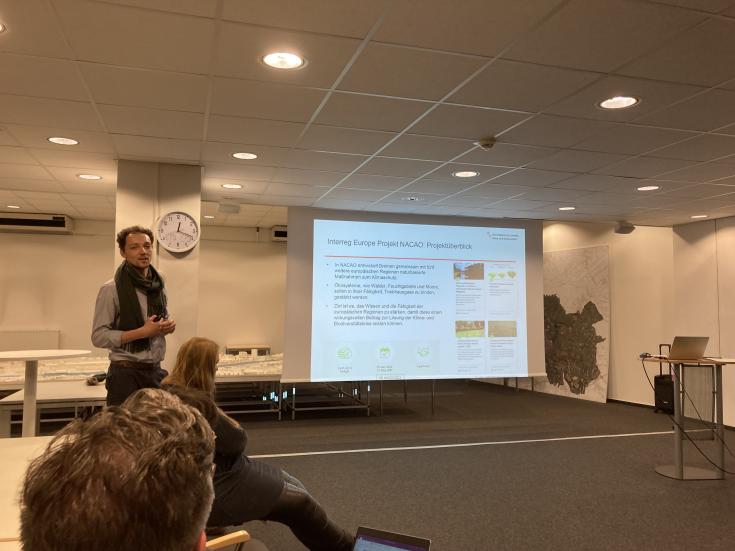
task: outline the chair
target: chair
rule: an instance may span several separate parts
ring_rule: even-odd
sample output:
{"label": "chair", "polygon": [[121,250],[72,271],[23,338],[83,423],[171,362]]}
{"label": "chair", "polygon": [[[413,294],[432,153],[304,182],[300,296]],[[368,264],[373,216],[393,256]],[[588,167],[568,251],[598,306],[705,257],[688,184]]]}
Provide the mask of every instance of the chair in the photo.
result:
{"label": "chair", "polygon": [[223,549],[230,546],[235,546],[233,551],[242,551],[244,543],[250,540],[250,536],[246,530],[239,530],[208,541],[205,549],[214,551],[215,550]]}

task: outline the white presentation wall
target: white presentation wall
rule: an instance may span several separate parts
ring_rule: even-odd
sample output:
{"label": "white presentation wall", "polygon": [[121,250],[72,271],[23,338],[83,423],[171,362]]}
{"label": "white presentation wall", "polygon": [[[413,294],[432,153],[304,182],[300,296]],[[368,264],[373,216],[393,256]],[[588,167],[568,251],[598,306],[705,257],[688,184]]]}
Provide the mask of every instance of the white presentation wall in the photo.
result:
{"label": "white presentation wall", "polygon": [[294,208],[289,209],[289,224],[284,379],[291,381],[322,381],[507,377],[543,374],[542,223],[538,222],[400,215]]}

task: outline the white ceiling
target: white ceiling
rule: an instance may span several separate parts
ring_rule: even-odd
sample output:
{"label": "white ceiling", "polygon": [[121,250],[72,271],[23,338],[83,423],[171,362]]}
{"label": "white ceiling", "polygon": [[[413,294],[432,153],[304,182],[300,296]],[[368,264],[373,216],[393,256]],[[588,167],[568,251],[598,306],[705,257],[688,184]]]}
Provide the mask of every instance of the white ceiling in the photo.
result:
{"label": "white ceiling", "polygon": [[[297,205],[373,211],[591,221],[629,220],[636,224],[665,225],[688,222],[692,214],[735,215],[735,0],[238,0],[0,0],[0,21],[8,28],[0,37],[0,212],[12,203],[25,212],[51,212],[92,219],[114,219],[116,159],[134,159],[203,165],[203,201],[204,223],[265,227],[286,222],[286,206]],[[305,69],[278,73],[258,61],[274,49],[299,52],[309,61]],[[641,97],[640,105],[618,112],[601,111],[595,103],[619,93]],[[78,146],[55,146],[45,139],[53,134],[77,138]],[[494,149],[483,152],[472,142],[487,135],[498,138]],[[221,214],[216,207],[221,203],[242,203],[239,214]],[[259,154],[254,161],[239,161],[230,156],[239,150]],[[477,170],[480,176],[463,180],[451,176],[455,170]],[[660,185],[661,191],[645,193],[634,191],[640,185]],[[99,174],[102,182],[78,180],[79,173]],[[224,190],[222,183],[241,183],[243,190]],[[559,212],[559,206],[576,206],[574,212]]]}

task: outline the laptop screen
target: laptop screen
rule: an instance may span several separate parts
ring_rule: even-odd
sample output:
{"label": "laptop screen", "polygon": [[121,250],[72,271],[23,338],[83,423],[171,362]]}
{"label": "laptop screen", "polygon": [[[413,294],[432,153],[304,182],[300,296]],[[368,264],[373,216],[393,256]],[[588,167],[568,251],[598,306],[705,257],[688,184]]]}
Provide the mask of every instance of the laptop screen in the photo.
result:
{"label": "laptop screen", "polygon": [[425,551],[429,550],[430,540],[408,536],[403,534],[393,533],[360,527],[357,532],[355,544],[352,551]]}

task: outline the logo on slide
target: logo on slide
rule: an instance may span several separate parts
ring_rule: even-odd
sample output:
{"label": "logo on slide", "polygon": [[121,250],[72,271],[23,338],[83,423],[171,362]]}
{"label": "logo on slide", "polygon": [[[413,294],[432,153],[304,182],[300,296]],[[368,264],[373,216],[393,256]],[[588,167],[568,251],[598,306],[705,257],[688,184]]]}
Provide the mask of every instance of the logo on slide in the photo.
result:
{"label": "logo on slide", "polygon": [[424,343],[420,343],[422,344],[417,345],[415,352],[416,352],[416,357],[418,361],[426,363],[431,361],[431,345]]}
{"label": "logo on slide", "polygon": [[376,353],[377,359],[384,362],[392,360],[393,355],[393,351],[391,346],[387,344],[383,344],[377,347]]}
{"label": "logo on slide", "polygon": [[353,357],[353,353],[352,348],[348,345],[341,345],[336,349],[335,354],[337,360],[341,362],[351,362]]}

